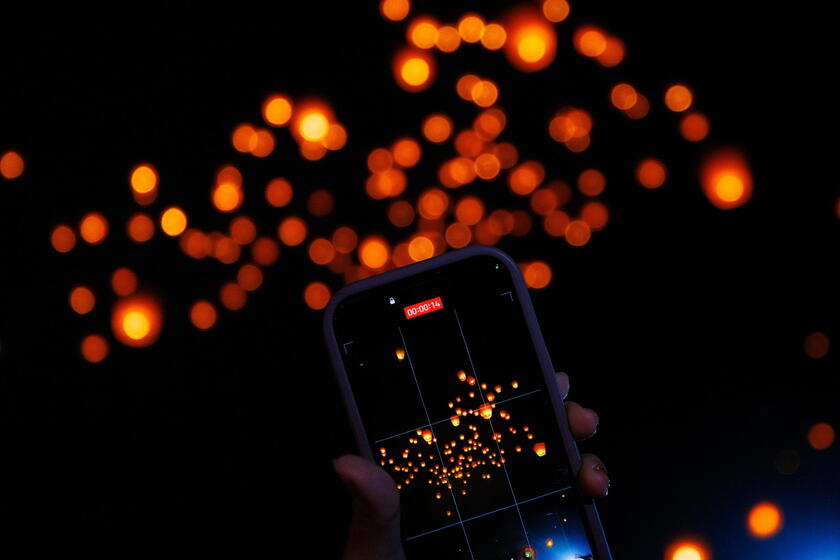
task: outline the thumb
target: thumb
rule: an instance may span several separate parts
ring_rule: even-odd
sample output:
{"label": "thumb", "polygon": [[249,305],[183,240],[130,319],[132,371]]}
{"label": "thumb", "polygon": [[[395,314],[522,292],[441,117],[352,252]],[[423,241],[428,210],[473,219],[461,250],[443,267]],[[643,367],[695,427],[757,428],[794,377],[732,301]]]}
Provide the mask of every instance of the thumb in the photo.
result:
{"label": "thumb", "polygon": [[356,455],[344,455],[333,461],[334,467],[343,484],[349,489],[353,497],[353,514],[343,560],[406,560],[400,541],[399,496],[393,479],[382,469],[370,461]]}

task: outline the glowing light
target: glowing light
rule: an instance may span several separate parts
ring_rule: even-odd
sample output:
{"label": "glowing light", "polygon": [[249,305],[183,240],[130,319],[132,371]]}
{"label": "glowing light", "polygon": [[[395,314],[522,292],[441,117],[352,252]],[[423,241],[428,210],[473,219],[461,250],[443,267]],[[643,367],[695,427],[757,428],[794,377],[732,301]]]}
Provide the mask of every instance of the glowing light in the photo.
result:
{"label": "glowing light", "polygon": [[538,457],[542,457],[546,455],[546,447],[545,443],[536,443],[533,447],[534,452],[535,452]]}
{"label": "glowing light", "polygon": [[542,3],[542,11],[545,18],[552,22],[558,23],[564,20],[568,17],[570,10],[570,6],[566,0],[544,0]]}
{"label": "glowing light", "polygon": [[153,237],[155,225],[153,220],[148,215],[141,213],[137,213],[132,216],[127,223],[126,231],[129,237],[133,241],[140,243],[145,242]]}
{"label": "glowing light", "polygon": [[588,201],[581,209],[580,218],[587,223],[591,231],[601,231],[606,225],[609,218],[609,213],[607,207],[602,203],[598,201]]}
{"label": "glowing light", "polygon": [[380,5],[380,12],[383,16],[386,19],[394,22],[403,20],[409,13],[411,5],[409,0],[381,0]]}
{"label": "glowing light", "polygon": [[441,189],[433,188],[423,192],[419,198],[418,203],[418,212],[424,218],[432,220],[439,218],[444,215],[449,206],[450,202],[449,195]]}
{"label": "glowing light", "polygon": [[445,231],[445,240],[450,246],[457,249],[467,246],[470,242],[472,238],[472,232],[468,226],[461,222],[455,222],[450,224]]}
{"label": "glowing light", "polygon": [[270,205],[276,207],[282,207],[289,204],[293,195],[293,190],[289,181],[283,178],[277,178],[270,181],[267,185],[265,191],[265,198]]}
{"label": "glowing light", "polygon": [[461,382],[465,382],[467,379],[467,375],[465,371],[460,369],[457,373],[457,377]]}
{"label": "glowing light", "polygon": [[577,183],[579,191],[588,196],[596,196],[604,192],[606,184],[606,179],[602,172],[595,169],[588,169],[580,173]]}
{"label": "glowing light", "polygon": [[573,246],[584,246],[589,240],[591,236],[591,231],[589,226],[584,220],[573,220],[566,226],[566,230],[564,234],[568,243]]}
{"label": "glowing light", "polygon": [[731,209],[742,205],[750,199],[753,187],[751,173],[744,157],[734,149],[721,149],[707,156],[704,160],[701,170],[701,184],[704,192],[711,203],[722,210]]}
{"label": "glowing light", "polygon": [[680,134],[687,140],[693,142],[697,142],[701,141],[707,137],[709,133],[710,126],[708,118],[701,113],[695,112],[689,112],[684,115],[680,122]]}
{"label": "glowing light", "polygon": [[429,49],[435,46],[438,38],[438,23],[430,18],[416,18],[409,26],[407,30],[407,38],[409,43],[420,49]]}
{"label": "glowing light", "polygon": [[748,530],[752,537],[763,539],[773,537],[781,530],[783,523],[783,516],[780,508],[776,504],[769,502],[763,502],[753,506],[748,515],[747,520]]}
{"label": "glowing light", "polygon": [[493,412],[493,408],[491,404],[487,403],[483,403],[483,404],[479,406],[479,412],[482,418],[487,419],[491,419]]}
{"label": "glowing light", "polygon": [[827,335],[822,332],[815,332],[808,335],[805,339],[804,348],[806,355],[813,359],[820,359],[826,356],[829,350],[830,345],[830,341]]}
{"label": "glowing light", "polygon": [[432,442],[433,438],[433,433],[428,429],[424,429],[422,432],[422,436],[421,436],[425,442],[430,443]]}
{"label": "glowing light", "polygon": [[629,84],[625,83],[619,83],[612,88],[610,96],[612,104],[617,108],[621,110],[628,110],[636,104],[638,99],[638,95],[635,88]]}
{"label": "glowing light", "polygon": [[244,195],[241,186],[242,179],[239,170],[232,166],[224,166],[217,172],[216,184],[211,192],[211,199],[214,206],[221,212],[232,212],[238,209],[244,201]]}
{"label": "glowing light", "polygon": [[296,246],[301,244],[306,238],[308,231],[307,225],[301,217],[291,216],[283,220],[278,227],[277,233],[280,241],[289,246]]}
{"label": "glowing light", "polygon": [[472,196],[468,196],[461,199],[457,204],[455,210],[456,218],[461,222],[469,226],[476,225],[482,218],[484,214],[484,205],[480,198]]}
{"label": "glowing light", "polygon": [[310,193],[307,199],[307,208],[310,213],[317,217],[323,217],[327,215],[333,210],[334,204],[334,200],[332,195],[327,189],[316,189]]}
{"label": "glowing light", "polygon": [[488,141],[494,140],[503,130],[506,125],[507,118],[504,112],[497,108],[490,108],[481,112],[472,125],[474,130],[481,140]]}
{"label": "glowing light", "polygon": [[243,288],[238,284],[233,282],[228,282],[221,287],[220,292],[220,300],[222,305],[226,308],[233,311],[239,310],[243,308],[247,302],[247,294]]}
{"label": "glowing light", "polygon": [[544,69],[552,63],[556,54],[556,33],[553,26],[549,23],[534,10],[530,8],[521,7],[516,9],[508,15],[505,27],[508,33],[504,51],[508,59],[515,68],[527,72],[534,72]]}
{"label": "glowing light", "polygon": [[50,237],[50,241],[53,248],[60,253],[65,253],[70,251],[75,247],[76,241],[76,235],[72,229],[66,225],[58,225],[53,230]]}
{"label": "glowing light", "polygon": [[491,180],[498,176],[501,169],[501,164],[498,157],[490,153],[484,153],[477,157],[474,164],[476,175],[485,180]]}
{"label": "glowing light", "polygon": [[454,415],[450,417],[451,424],[455,427],[458,427],[460,424],[460,418],[458,415]]}
{"label": "glowing light", "polygon": [[356,248],[358,241],[358,237],[356,233],[352,228],[345,226],[341,226],[334,231],[332,238],[332,242],[335,248],[339,253],[346,254],[350,253]]}
{"label": "glowing light", "polygon": [[431,114],[423,123],[422,128],[423,136],[429,141],[435,143],[441,143],[446,141],[451,135],[453,126],[451,120],[448,116],[441,114]]}
{"label": "glowing light", "polygon": [[402,348],[397,348],[395,352],[397,359],[401,361],[405,359],[405,350]]}
{"label": "glowing light", "polygon": [[822,422],[812,425],[808,431],[807,438],[810,445],[817,450],[825,450],[832,446],[835,439],[835,430],[830,424]]}
{"label": "glowing light", "polygon": [[250,263],[242,266],[237,273],[237,282],[244,291],[255,291],[262,285],[263,279],[263,274],[260,268]]}
{"label": "glowing light", "polygon": [[155,190],[158,184],[158,175],[156,169],[150,164],[139,164],[133,168],[130,177],[130,184],[133,190],[139,194],[146,194]]}
{"label": "glowing light", "polygon": [[335,249],[330,241],[325,238],[315,238],[310,243],[308,250],[308,254],[313,263],[321,265],[325,265],[332,261],[335,256]]}
{"label": "glowing light", "polygon": [[262,108],[263,118],[269,125],[277,127],[283,126],[287,124],[291,118],[293,110],[293,106],[291,101],[287,96],[279,94],[272,94],[265,99]]}
{"label": "glowing light", "polygon": [[435,44],[438,49],[442,52],[450,53],[458,49],[461,43],[461,37],[457,29],[449,24],[438,28],[438,33],[437,40]]}
{"label": "glowing light", "polygon": [[238,151],[242,153],[249,153],[256,134],[256,129],[249,124],[244,124],[244,123],[237,126],[232,133],[232,146]]}
{"label": "glowing light", "polygon": [[89,288],[82,286],[77,286],[70,292],[69,301],[72,310],[79,314],[87,314],[92,310],[95,304],[95,297],[93,293]]}
{"label": "glowing light", "polygon": [[161,230],[169,236],[176,236],[181,234],[186,229],[187,223],[187,218],[185,214],[180,208],[174,206],[165,210],[162,214],[160,220]]}
{"label": "glowing light", "polygon": [[138,280],[136,274],[128,268],[123,267],[115,270],[111,277],[111,285],[114,292],[120,296],[129,296],[137,290]]}
{"label": "glowing light", "polygon": [[394,57],[393,68],[393,72],[398,85],[405,90],[411,92],[417,92],[428,88],[433,82],[436,65],[434,59],[429,53],[414,49],[404,49],[397,52]]}
{"label": "glowing light", "polygon": [[418,163],[421,157],[421,148],[418,142],[411,138],[401,138],[393,143],[391,150],[394,162],[402,167],[407,168],[412,167]]}
{"label": "glowing light", "polygon": [[410,257],[416,262],[430,258],[434,255],[434,244],[429,238],[423,235],[417,235],[409,242],[409,246],[408,248]]}
{"label": "glowing light", "polygon": [[213,245],[209,237],[200,231],[192,229],[188,229],[179,237],[179,245],[182,251],[187,255],[195,259],[199,259],[207,257],[212,251]]}
{"label": "glowing light", "polygon": [[508,185],[512,192],[521,195],[528,195],[534,191],[542,182],[545,174],[543,166],[539,162],[533,161],[528,161],[522,163],[511,171],[508,176]]}
{"label": "glowing light", "polygon": [[623,41],[616,37],[608,36],[605,50],[601,54],[596,57],[597,61],[604,67],[613,67],[621,63],[624,58],[626,50]]}
{"label": "glowing light", "polygon": [[573,37],[573,42],[576,49],[581,55],[592,58],[602,55],[607,50],[607,35],[601,29],[594,26],[583,26],[576,31]]}
{"label": "glowing light", "polygon": [[273,152],[275,145],[275,140],[273,135],[269,130],[261,129],[256,131],[250,140],[250,151],[253,156],[258,157],[265,157],[269,155]]}
{"label": "glowing light", "polygon": [[543,289],[551,282],[552,276],[552,272],[550,267],[547,263],[540,261],[535,261],[526,265],[523,274],[524,279],[528,287],[534,289]]}
{"label": "glowing light", "polygon": [[213,327],[217,320],[217,312],[215,306],[211,303],[205,300],[201,300],[194,303],[190,309],[190,320],[195,327],[201,330],[207,330]]}
{"label": "glowing light", "polygon": [[663,185],[666,179],[667,173],[665,165],[659,160],[655,158],[645,158],[639,162],[636,168],[636,180],[644,187],[651,189],[659,188]]}
{"label": "glowing light", "polygon": [[507,33],[505,29],[501,24],[495,23],[491,23],[485,26],[483,34],[481,38],[481,43],[487,50],[497,50],[501,48],[505,45],[507,38]]}
{"label": "glowing light", "polygon": [[11,180],[20,177],[24,171],[25,165],[24,160],[18,152],[12,151],[6,151],[0,158],[0,174],[3,178]]}
{"label": "glowing light", "polygon": [[371,236],[364,239],[360,244],[358,248],[358,254],[360,262],[371,269],[377,269],[382,267],[388,262],[389,254],[389,245],[385,239],[377,236]]}
{"label": "glowing light", "polygon": [[706,555],[703,548],[699,545],[694,543],[686,543],[675,546],[671,554],[669,560],[706,560]]}
{"label": "glowing light", "polygon": [[576,140],[580,141],[585,140],[588,144],[588,139],[592,124],[592,119],[588,112],[580,109],[572,108],[564,108],[557,113],[552,119],[549,124],[549,134],[556,142],[569,143]]}
{"label": "glowing light", "polygon": [[368,155],[367,162],[368,169],[373,173],[383,172],[391,168],[393,163],[393,157],[388,149],[381,148],[376,148]]}
{"label": "glowing light", "polygon": [[488,107],[496,103],[498,96],[498,88],[492,81],[486,80],[480,80],[474,84],[470,91],[470,97],[473,102],[480,107]]}
{"label": "glowing light", "polygon": [[278,260],[280,253],[280,249],[278,245],[273,239],[267,237],[263,237],[257,239],[253,244],[251,250],[252,257],[256,263],[262,266],[268,266],[272,265]]}
{"label": "glowing light", "polygon": [[162,322],[162,315],[160,307],[156,300],[147,296],[137,295],[120,299],[116,304],[112,312],[112,329],[116,339],[126,345],[136,347],[145,347],[156,341],[160,333]]}
{"label": "glowing light", "polygon": [[464,15],[459,21],[458,26],[458,31],[462,39],[466,42],[471,43],[475,43],[479,42],[483,35],[485,27],[484,20],[479,16],[475,14]]}
{"label": "glowing light", "polygon": [[100,243],[104,240],[108,233],[108,223],[105,217],[101,214],[97,212],[92,212],[85,215],[81,221],[79,228],[80,234],[83,240],[92,245]]}
{"label": "glowing light", "polygon": [[682,84],[676,84],[669,87],[666,91],[664,99],[666,105],[671,111],[680,112],[687,110],[692,105],[693,99],[693,95],[690,89],[686,86]]}
{"label": "glowing light", "polygon": [[92,334],[87,336],[83,339],[80,347],[80,351],[84,359],[91,363],[97,363],[101,362],[107,357],[109,350],[109,346],[105,338],[99,335]]}
{"label": "glowing light", "polygon": [[257,232],[254,222],[246,216],[238,216],[231,221],[229,228],[230,237],[239,245],[249,245],[256,237]]}
{"label": "glowing light", "polygon": [[341,149],[347,143],[347,131],[342,124],[335,122],[331,122],[326,137],[321,142],[324,148],[333,151]]}

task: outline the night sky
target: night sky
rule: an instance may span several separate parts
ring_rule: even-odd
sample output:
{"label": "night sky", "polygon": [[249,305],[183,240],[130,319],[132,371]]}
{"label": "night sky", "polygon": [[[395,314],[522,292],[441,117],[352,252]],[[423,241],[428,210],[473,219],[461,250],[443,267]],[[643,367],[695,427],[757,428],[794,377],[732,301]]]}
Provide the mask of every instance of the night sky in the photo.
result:
{"label": "night sky", "polygon": [[[552,284],[531,294],[555,367],[571,374],[571,398],[600,414],[600,434],[580,447],[603,458],[613,481],[609,496],[598,505],[615,558],[661,558],[668,546],[687,536],[703,540],[716,558],[840,558],[840,489],[838,445],[817,452],[807,442],[808,428],[820,421],[838,427],[837,184],[833,170],[837,106],[832,85],[834,49],[825,16],[762,3],[572,2],[571,16],[557,25],[558,56],[548,69],[528,74],[514,69],[501,54],[470,45],[438,58],[435,85],[420,94],[400,90],[391,73],[392,54],[405,43],[405,22],[386,23],[374,3],[306,3],[180,18],[151,9],[100,23],[76,13],[78,21],[22,15],[5,18],[0,39],[0,154],[13,149],[26,159],[22,177],[0,180],[0,435],[4,467],[0,506],[8,534],[97,541],[107,533],[134,542],[213,546],[221,542],[326,558],[339,556],[349,518],[350,498],[332,473],[330,459],[354,449],[323,344],[322,313],[304,305],[304,287],[317,280],[338,291],[345,279],[307,258],[306,244],[285,248],[241,311],[220,310],[217,324],[205,333],[189,323],[189,307],[198,299],[218,300],[219,287],[235,277],[238,266],[189,258],[161,231],[149,243],[135,244],[125,235],[125,221],[138,210],[127,177],[137,162],[151,162],[160,174],[159,199],[144,210],[154,217],[172,203],[184,209],[193,228],[225,231],[232,216],[215,210],[209,195],[219,165],[234,164],[243,174],[244,206],[261,235],[274,236],[279,220],[294,213],[308,221],[309,237],[329,237],[339,224],[398,243],[415,230],[388,224],[387,202],[365,196],[367,153],[408,134],[420,140],[420,123],[430,112],[446,112],[458,128],[470,125],[477,109],[455,95],[454,80],[469,71],[494,79],[509,123],[501,138],[517,145],[521,159],[538,159],[552,176],[569,181],[591,166],[605,173],[609,224],[581,248],[544,234],[538,222],[526,237],[504,236],[496,245],[519,262],[544,261],[554,270]],[[274,129],[277,149],[265,159],[237,153],[230,136],[240,122],[261,123],[261,102],[272,92],[325,99],[348,132],[348,145],[317,162],[303,160],[286,129]],[[124,265],[138,274],[142,290],[155,294],[164,309],[161,337],[148,348],[125,347],[110,332],[111,272]],[[702,156],[719,146],[737,146],[749,161],[755,190],[747,204],[729,211],[712,206],[698,184]],[[711,135],[695,145],[680,138],[677,117],[662,104],[663,90],[676,80],[692,87],[696,107],[711,120]],[[592,146],[575,155],[546,136],[547,120],[563,105],[584,106],[593,116]],[[60,254],[50,246],[50,231],[95,209],[107,217],[111,231],[103,243]],[[596,24],[624,40],[628,57],[613,69],[576,54],[570,36],[582,24]],[[411,10],[452,23],[470,9],[496,21],[512,3],[421,2]],[[769,499],[782,509],[786,523],[775,538],[751,539],[745,523],[751,506]],[[609,89],[624,80],[649,96],[652,112],[642,120],[630,120],[609,104]],[[453,149],[423,143],[424,154],[405,193],[409,201],[435,182],[437,166]],[[498,179],[469,185],[450,195],[475,194],[491,208],[529,208]],[[639,187],[632,174],[636,162],[651,155],[668,164],[667,184],[654,190]],[[260,193],[269,178],[286,176],[297,190],[290,206],[272,209]],[[92,332],[106,336],[111,350],[102,363],[88,364],[79,353],[81,339]],[[304,195],[323,187],[335,196],[335,209],[323,218],[308,214]],[[98,297],[94,311],[78,316],[68,305],[68,292],[81,283]],[[826,333],[831,345],[825,358],[808,358],[804,340],[813,332]],[[794,474],[781,475],[773,461],[782,450],[797,451],[800,463]]]}

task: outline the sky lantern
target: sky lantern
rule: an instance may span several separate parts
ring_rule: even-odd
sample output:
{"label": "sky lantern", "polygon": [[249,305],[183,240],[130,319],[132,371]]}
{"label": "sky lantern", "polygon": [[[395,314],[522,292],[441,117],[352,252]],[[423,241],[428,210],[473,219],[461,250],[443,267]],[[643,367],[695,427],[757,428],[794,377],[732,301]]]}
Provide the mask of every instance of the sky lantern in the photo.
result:
{"label": "sky lantern", "polygon": [[515,68],[525,72],[534,72],[544,69],[552,63],[556,54],[556,33],[553,26],[535,9],[524,7],[515,10],[508,15],[504,27],[507,31],[507,38],[504,45],[504,51],[508,59]]}
{"label": "sky lantern", "polygon": [[479,406],[479,412],[482,418],[486,419],[490,419],[492,416],[493,409],[491,404],[485,403]]}
{"label": "sky lantern", "polygon": [[537,443],[533,446],[534,451],[538,457],[542,457],[546,455],[546,447],[545,443],[539,442],[541,443]]}
{"label": "sky lantern", "polygon": [[453,426],[456,427],[460,425],[460,418],[458,415],[455,415],[451,416],[450,420]]}
{"label": "sky lantern", "polygon": [[752,175],[746,160],[741,153],[734,149],[727,148],[718,150],[706,156],[701,166],[700,178],[702,189],[711,203],[718,208],[725,210],[736,208],[746,203],[750,199],[753,190]]}
{"label": "sky lantern", "polygon": [[139,347],[145,347],[155,342],[160,334],[162,323],[162,313],[160,305],[153,297],[146,295],[135,295],[118,300],[112,311],[112,329],[117,340],[128,346]]}
{"label": "sky lantern", "polygon": [[421,436],[423,440],[430,444],[431,444],[433,439],[433,435],[430,429],[424,429],[422,432]]}

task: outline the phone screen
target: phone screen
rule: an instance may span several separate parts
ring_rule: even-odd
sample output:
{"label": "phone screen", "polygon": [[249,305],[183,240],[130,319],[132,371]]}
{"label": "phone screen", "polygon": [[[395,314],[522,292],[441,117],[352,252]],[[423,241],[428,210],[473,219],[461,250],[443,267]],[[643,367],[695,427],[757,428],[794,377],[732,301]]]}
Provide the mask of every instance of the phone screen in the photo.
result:
{"label": "phone screen", "polygon": [[504,263],[492,256],[478,255],[349,297],[336,308],[335,328],[340,350],[373,456],[396,482],[401,500],[401,534],[408,558],[505,559],[531,558],[565,560],[594,557],[582,507],[572,483],[573,477],[540,365],[512,279]]}

